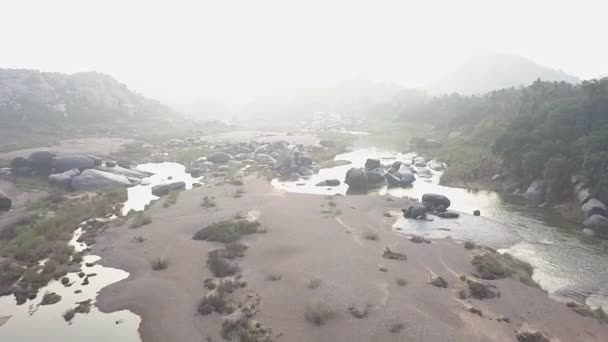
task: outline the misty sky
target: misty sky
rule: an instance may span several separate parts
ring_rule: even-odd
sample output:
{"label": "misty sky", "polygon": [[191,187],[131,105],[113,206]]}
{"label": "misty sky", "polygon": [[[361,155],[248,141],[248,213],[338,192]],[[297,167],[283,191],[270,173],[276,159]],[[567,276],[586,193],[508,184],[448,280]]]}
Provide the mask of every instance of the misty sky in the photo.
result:
{"label": "misty sky", "polygon": [[492,51],[512,53],[530,58],[543,65],[563,70],[585,79],[608,74],[608,49],[605,18],[608,8],[602,1],[511,0],[507,1],[354,1],[309,0],[299,1],[236,1],[220,0],[216,1],[44,0],[0,0],[2,15],[0,21],[0,67],[23,68],[68,72],[95,70],[109,74],[144,94],[170,103],[197,98],[203,95],[236,98],[265,93],[286,87],[322,84],[345,79],[364,78],[394,82],[408,86],[421,86],[431,83],[443,73],[473,54]]}

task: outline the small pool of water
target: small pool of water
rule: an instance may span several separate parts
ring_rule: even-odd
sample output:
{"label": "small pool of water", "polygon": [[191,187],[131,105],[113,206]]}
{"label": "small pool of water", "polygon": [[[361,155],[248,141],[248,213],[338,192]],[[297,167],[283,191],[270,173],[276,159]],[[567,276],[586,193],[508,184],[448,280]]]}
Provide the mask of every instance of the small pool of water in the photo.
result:
{"label": "small pool of water", "polygon": [[148,172],[154,175],[143,179],[141,184],[127,189],[128,193],[128,199],[123,206],[123,214],[127,214],[130,210],[139,211],[144,210],[146,205],[159,198],[151,193],[152,186],[163,183],[168,183],[182,181],[186,183],[186,189],[191,189],[194,183],[200,183],[202,178],[195,178],[186,172],[185,166],[181,164],[172,162],[164,162],[160,163],[152,163],[140,164],[135,168],[138,170]]}
{"label": "small pool of water", "polygon": [[[410,220],[400,217],[394,225],[395,232],[399,233],[423,235],[432,238],[450,237],[462,241],[469,240],[507,252],[530,263],[535,267],[534,278],[545,289],[556,298],[562,300],[579,299],[594,307],[601,306],[608,310],[608,273],[605,268],[608,263],[608,241],[590,238],[581,233],[581,227],[566,221],[550,211],[526,206],[520,197],[506,196],[490,191],[473,191],[439,185],[441,172],[431,171],[431,178],[418,178],[410,188],[389,188],[385,186],[368,191],[372,194],[419,198],[426,193],[436,193],[446,195],[451,201],[450,210],[466,213],[457,219],[443,219],[432,216],[433,221]],[[343,183],[338,187],[315,186],[318,182],[328,179],[337,179],[343,182],[346,172],[353,167],[363,167],[367,158],[380,159],[383,165],[389,165],[396,161],[410,161],[416,153],[402,153],[373,148],[365,148],[335,156],[335,160],[347,160],[352,164],[323,169],[308,179],[291,182],[283,182],[276,179],[271,182],[274,187],[290,192],[318,194],[323,195],[348,194],[348,186]],[[481,210],[481,217],[472,216],[473,210]]]}
{"label": "small pool of water", "polygon": [[[99,311],[95,305],[91,305],[91,311],[87,314],[77,314],[70,322],[66,322],[62,316],[65,312],[76,307],[77,303],[91,299],[95,301],[98,292],[104,287],[128,277],[129,273],[121,270],[95,264],[91,267],[86,267],[85,263],[93,263],[101,258],[95,255],[87,255],[83,258],[82,271],[88,274],[96,273],[96,276],[89,277],[89,285],[82,285],[83,279],[78,276],[78,272],[67,273],[71,286],[66,287],[59,281],[53,280],[46,286],[40,290],[36,299],[28,300],[25,304],[17,305],[13,295],[0,297],[0,317],[9,317],[5,324],[0,327],[0,341],[54,341],[77,342],[83,341],[104,342],[110,341],[131,342],[141,342],[138,331],[139,325],[141,321],[140,317],[127,310],[119,311],[107,314]],[[54,292],[62,296],[62,300],[55,304],[42,306],[38,304],[46,292]],[[70,244],[80,251],[86,248],[84,244],[76,241],[82,232],[80,228],[74,232],[74,236]],[[82,292],[75,293],[76,289]]]}

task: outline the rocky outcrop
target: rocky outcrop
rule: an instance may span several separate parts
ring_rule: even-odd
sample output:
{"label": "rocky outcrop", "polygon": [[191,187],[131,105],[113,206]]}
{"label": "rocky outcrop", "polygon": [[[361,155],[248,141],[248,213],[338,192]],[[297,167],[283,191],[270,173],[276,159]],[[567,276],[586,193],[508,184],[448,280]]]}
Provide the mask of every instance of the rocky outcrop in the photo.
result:
{"label": "rocky outcrop", "polygon": [[94,168],[96,163],[90,158],[85,156],[77,155],[73,155],[71,156],[64,156],[56,157],[52,159],[52,166],[53,170],[57,173],[68,171],[72,169],[78,169],[82,171],[88,169]]}
{"label": "rocky outcrop", "polygon": [[59,187],[65,189],[69,188],[73,179],[80,174],[80,170],[75,168],[76,169],[69,170],[62,173],[48,175],[48,180],[51,185]]}
{"label": "rocky outcrop", "polygon": [[132,185],[130,181],[124,175],[120,175],[93,169],[88,169],[72,179],[71,188],[77,191],[94,191],[107,188],[116,187],[127,187]]}
{"label": "rocky outcrop", "polygon": [[416,178],[413,173],[390,172],[385,175],[385,177],[391,187],[406,187],[411,186],[411,185],[416,179]]}
{"label": "rocky outcrop", "polygon": [[0,191],[0,211],[6,211],[11,209],[12,205],[12,201],[10,197],[6,194],[4,192]]}

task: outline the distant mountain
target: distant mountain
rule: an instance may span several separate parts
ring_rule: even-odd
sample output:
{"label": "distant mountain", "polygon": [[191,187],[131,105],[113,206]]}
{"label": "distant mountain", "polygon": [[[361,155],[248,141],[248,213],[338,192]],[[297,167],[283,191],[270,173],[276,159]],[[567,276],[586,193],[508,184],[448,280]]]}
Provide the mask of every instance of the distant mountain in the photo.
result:
{"label": "distant mountain", "polygon": [[6,126],[52,126],[56,124],[64,126],[72,124],[85,125],[122,123],[153,119],[161,119],[171,112],[168,107],[134,92],[110,76],[94,72],[85,72],[69,74],[42,72],[36,70],[16,69],[0,69],[0,125]]}
{"label": "distant mountain", "polygon": [[570,75],[560,70],[553,69],[542,66],[531,60],[523,57],[505,54],[488,54],[472,58],[458,68],[447,73],[437,82],[429,86],[428,90],[435,94],[449,94],[455,92],[464,95],[480,94],[499,89],[521,86],[527,86],[539,78],[544,81],[564,81],[574,84],[581,81],[578,77]]}

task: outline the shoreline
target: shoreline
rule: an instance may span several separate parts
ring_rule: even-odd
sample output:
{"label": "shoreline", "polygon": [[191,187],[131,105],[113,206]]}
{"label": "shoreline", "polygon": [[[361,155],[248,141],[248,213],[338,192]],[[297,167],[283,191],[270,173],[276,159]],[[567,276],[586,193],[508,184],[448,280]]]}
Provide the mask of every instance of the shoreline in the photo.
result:
{"label": "shoreline", "polygon": [[[205,291],[202,280],[211,277],[205,263],[207,252],[219,244],[191,240],[192,234],[204,226],[242,211],[257,210],[261,212],[260,222],[268,229],[268,233],[251,236],[242,239],[250,246],[240,263],[243,268],[242,274],[247,283],[245,291],[253,291],[261,296],[261,310],[254,318],[283,335],[282,340],[330,340],[370,340],[361,329],[362,325],[385,341],[403,338],[402,333],[394,334],[383,328],[394,314],[404,315],[404,321],[436,330],[437,336],[457,336],[457,340],[484,340],[480,337],[506,341],[514,338],[512,331],[524,323],[534,325],[553,336],[567,340],[600,341],[608,337],[608,329],[591,319],[584,318],[539,290],[528,287],[510,278],[494,281],[504,295],[499,299],[472,302],[483,311],[486,318],[478,317],[465,310],[470,303],[461,301],[454,295],[459,285],[458,275],[472,272],[469,254],[462,245],[450,239],[433,240],[431,244],[415,244],[392,231],[393,218],[382,217],[384,211],[406,206],[407,200],[401,199],[388,203],[380,196],[334,196],[333,200],[342,211],[338,218],[319,215],[320,205],[328,202],[323,196],[285,193],[271,188],[269,184],[249,177],[245,187],[247,193],[240,199],[231,198],[231,186],[205,186],[182,193],[180,201],[171,208],[152,207],[153,224],[136,229],[115,226],[99,237],[92,253],[102,256],[101,264],[122,269],[130,273],[128,278],[102,289],[97,298],[100,311],[105,312],[127,309],[142,317],[139,331],[143,342],[174,340],[199,340],[208,337],[218,341],[222,317],[216,314],[201,316],[195,310]],[[314,298],[321,298],[336,307],[336,317],[322,327],[315,327],[301,319],[305,308]],[[373,309],[368,318],[357,321],[356,335],[347,327],[353,323],[346,310],[353,300],[369,302]],[[393,250],[402,250],[408,255],[408,261],[400,262],[381,258],[380,251],[388,246]],[[151,271],[150,261],[161,254],[169,258],[169,268],[163,272]],[[428,278],[433,272],[445,277],[450,285],[448,289],[437,289],[427,284]],[[211,192],[218,198],[218,208],[211,210],[201,209],[198,200]],[[306,289],[305,282],[316,276],[323,280],[321,291]],[[147,241],[136,246],[129,242],[130,235],[143,235]],[[269,283],[266,278],[269,273],[281,273],[281,281]],[[369,229],[379,235],[379,242],[363,238]],[[409,284],[402,288],[394,284],[395,278],[403,276]],[[510,316],[511,322],[506,324],[487,317]],[[531,307],[529,313],[519,312],[514,303]],[[584,335],[581,331],[594,331],[595,338]],[[378,271],[379,265],[387,266],[388,272]]]}

